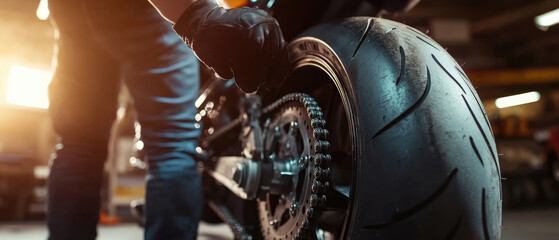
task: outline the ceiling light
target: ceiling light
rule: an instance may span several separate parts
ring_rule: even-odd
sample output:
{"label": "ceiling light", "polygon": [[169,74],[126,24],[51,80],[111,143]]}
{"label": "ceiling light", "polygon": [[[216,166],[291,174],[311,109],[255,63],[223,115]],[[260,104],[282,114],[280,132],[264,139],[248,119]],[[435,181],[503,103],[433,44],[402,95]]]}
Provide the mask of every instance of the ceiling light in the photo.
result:
{"label": "ceiling light", "polygon": [[503,108],[515,106],[530,103],[539,101],[540,97],[540,93],[535,91],[531,92],[520,94],[504,97],[496,99],[495,103],[498,108]]}
{"label": "ceiling light", "polygon": [[559,23],[559,8],[555,10],[551,11],[535,17],[535,22],[537,27],[542,30],[545,31],[551,26],[556,24]]}
{"label": "ceiling light", "polygon": [[41,0],[38,6],[36,13],[37,18],[38,18],[41,20],[47,20],[50,14],[50,12],[48,6],[48,0]]}

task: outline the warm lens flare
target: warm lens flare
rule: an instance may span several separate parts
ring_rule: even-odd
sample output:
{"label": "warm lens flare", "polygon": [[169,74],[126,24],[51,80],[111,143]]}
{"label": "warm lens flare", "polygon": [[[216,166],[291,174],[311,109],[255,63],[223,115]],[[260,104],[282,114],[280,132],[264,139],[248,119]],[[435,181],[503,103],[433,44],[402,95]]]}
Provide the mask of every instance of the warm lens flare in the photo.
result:
{"label": "warm lens flare", "polygon": [[37,69],[16,65],[11,66],[8,78],[8,82],[6,98],[7,103],[20,106],[30,107],[43,109],[47,109],[49,105],[47,91],[51,79],[53,74],[51,71]]}

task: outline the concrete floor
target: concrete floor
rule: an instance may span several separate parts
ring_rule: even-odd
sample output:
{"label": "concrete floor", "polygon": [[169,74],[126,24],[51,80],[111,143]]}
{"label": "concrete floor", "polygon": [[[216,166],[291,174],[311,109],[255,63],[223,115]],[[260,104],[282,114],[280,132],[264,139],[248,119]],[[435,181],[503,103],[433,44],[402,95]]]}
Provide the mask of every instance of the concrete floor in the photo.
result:
{"label": "concrete floor", "polygon": [[[548,209],[507,211],[503,212],[503,223],[502,240],[555,240],[559,239],[559,208]],[[28,223],[0,223],[0,239],[7,240],[15,239],[20,240],[42,240],[46,239],[46,229],[43,222],[32,222]],[[135,240],[142,239],[142,230],[136,224],[130,223],[122,223],[122,224],[111,226],[100,226],[98,240]],[[227,226],[223,224],[213,225],[201,223],[198,238],[200,240],[224,240],[233,239],[233,234]]]}
{"label": "concrete floor", "polygon": [[[0,223],[0,240],[45,240],[47,236],[47,231],[43,222],[28,222],[24,223]],[[98,229],[98,236],[97,240],[138,240],[143,239],[143,231],[136,223],[122,223],[117,225],[100,225]],[[198,240],[229,240],[235,237],[227,225],[223,224],[212,225],[204,223],[201,223],[199,229]]]}
{"label": "concrete floor", "polygon": [[503,214],[503,221],[502,240],[555,240],[559,239],[559,208],[554,208],[552,209],[524,210],[512,211],[505,211]]}

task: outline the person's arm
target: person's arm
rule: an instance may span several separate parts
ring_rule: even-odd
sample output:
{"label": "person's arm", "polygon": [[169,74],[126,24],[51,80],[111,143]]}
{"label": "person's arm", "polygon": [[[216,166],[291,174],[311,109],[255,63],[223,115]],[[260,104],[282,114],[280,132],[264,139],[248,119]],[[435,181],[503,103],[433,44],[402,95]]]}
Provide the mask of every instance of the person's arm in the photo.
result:
{"label": "person's arm", "polygon": [[177,21],[185,10],[193,4],[197,0],[149,0],[151,3],[159,12],[164,18],[173,23],[177,22]]}
{"label": "person's arm", "polygon": [[163,16],[174,23],[173,29],[193,51],[200,60],[215,71],[218,75],[225,79],[234,78],[238,86],[245,92],[254,92],[265,83],[274,85],[283,79],[290,70],[287,52],[287,46],[278,22],[265,11],[254,8],[241,8],[225,9],[221,7],[213,0],[150,0]]}

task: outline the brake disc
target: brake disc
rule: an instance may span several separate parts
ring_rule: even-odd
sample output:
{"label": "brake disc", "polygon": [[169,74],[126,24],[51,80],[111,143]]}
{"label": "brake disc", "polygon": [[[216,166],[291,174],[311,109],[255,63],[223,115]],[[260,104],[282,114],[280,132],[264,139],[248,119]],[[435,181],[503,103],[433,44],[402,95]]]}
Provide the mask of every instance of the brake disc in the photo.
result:
{"label": "brake disc", "polygon": [[273,117],[266,130],[265,143],[265,153],[267,158],[274,163],[273,178],[271,186],[272,190],[266,194],[265,200],[257,201],[262,233],[265,239],[311,239],[315,231],[317,218],[326,202],[326,193],[329,187],[330,163],[328,132],[324,127],[325,123],[321,109],[313,99],[305,94],[296,93],[287,95],[265,109],[264,113]]}

